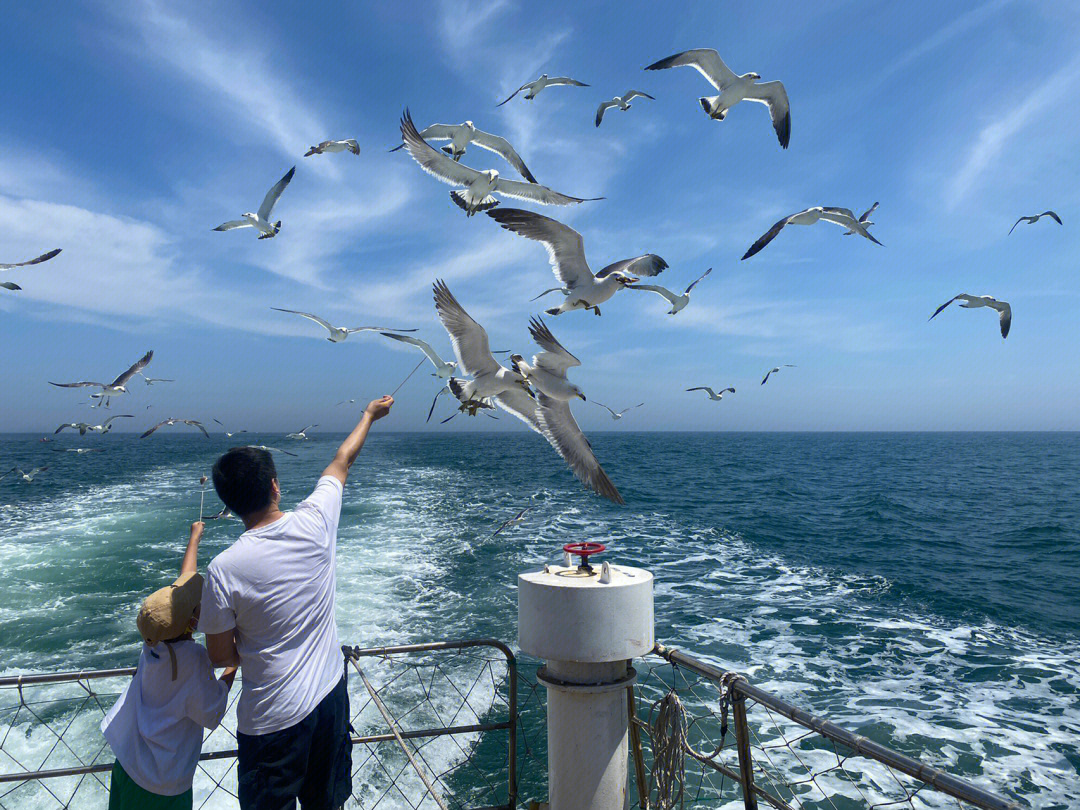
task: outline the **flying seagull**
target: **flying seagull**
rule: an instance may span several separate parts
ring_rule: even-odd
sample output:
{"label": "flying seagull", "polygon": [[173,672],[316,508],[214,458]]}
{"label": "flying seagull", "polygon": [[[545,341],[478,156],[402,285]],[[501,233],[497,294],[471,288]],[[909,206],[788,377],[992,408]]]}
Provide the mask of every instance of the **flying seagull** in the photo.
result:
{"label": "flying seagull", "polygon": [[547,248],[550,263],[557,278],[569,291],[560,307],[545,310],[551,316],[578,309],[593,310],[596,315],[600,315],[599,305],[608,300],[619,290],[638,281],[638,276],[656,276],[669,265],[654,253],[616,262],[602,269],[594,276],[586,260],[581,235],[569,227],[551,218],[522,209],[500,209],[486,213],[503,227],[519,235],[542,243]]}
{"label": "flying seagull", "polygon": [[55,452],[73,452],[79,454],[98,452],[105,452],[104,448],[65,448],[55,447],[51,449]]}
{"label": "flying seagull", "polygon": [[711,273],[712,268],[710,268],[688,286],[682,294],[677,294],[660,285],[637,284],[630,286],[629,289],[636,290],[642,290],[657,293],[671,304],[672,308],[667,314],[675,315],[688,305],[691,291],[701,280]]}
{"label": "flying seagull", "polygon": [[643,92],[635,90],[629,90],[622,97],[617,96],[610,100],[600,104],[597,110],[595,120],[595,126],[599,127],[602,120],[607,109],[614,107],[618,107],[621,111],[627,111],[631,106],[629,103],[633,98],[642,97],[655,100],[653,96]]}
{"label": "flying seagull", "polygon": [[334,326],[323,319],[313,314],[294,310],[271,307],[273,310],[297,315],[306,318],[319,324],[329,332],[328,340],[335,343],[339,343],[345,340],[349,334],[367,331],[385,331],[413,332],[417,329],[397,329],[381,326],[367,326],[351,328]]}
{"label": "flying seagull", "polygon": [[343,140],[327,140],[309,148],[303,157],[308,157],[316,154],[333,153],[347,151],[359,156],[360,150],[358,143],[355,139],[345,139]]}
{"label": "flying seagull", "polygon": [[297,454],[284,450],[278,448],[261,445],[248,445],[255,449],[260,449],[269,452],[276,452],[295,457],[297,456]]}
{"label": "flying seagull", "polygon": [[[1028,224],[1033,224],[1043,217],[1048,216],[1061,225],[1062,221],[1058,215],[1052,210],[1048,210],[1039,215],[1031,216],[1023,216],[1019,218],[1009,231],[1010,235],[1020,222],[1025,222]],[[3,269],[5,266],[0,265],[0,269]],[[46,258],[49,256],[46,253]],[[39,261],[34,259],[34,262]]]}
{"label": "flying seagull", "polygon": [[[35,265],[49,260],[53,258],[61,252],[61,249],[57,248],[30,260],[14,263],[0,263],[0,271],[4,271],[27,266]],[[13,282],[0,282],[0,287],[15,291],[23,289]]]}
{"label": "flying seagull", "polygon": [[721,401],[725,393],[735,393],[735,387],[729,387],[716,392],[711,387],[703,386],[699,386],[686,389],[687,392],[696,391],[704,391],[709,399],[713,401]]}
{"label": "flying seagull", "polygon": [[528,506],[521,510],[513,517],[506,520],[492,533],[491,538],[493,538],[508,528],[518,525],[524,522],[524,516],[536,506]]}
{"label": "flying seagull", "polygon": [[[474,415],[482,408],[484,400],[493,399],[496,404],[524,421],[535,430],[540,431],[536,415],[536,404],[528,390],[524,376],[516,370],[506,368],[496,361],[490,349],[487,333],[463,308],[442,280],[437,280],[433,286],[436,313],[450,337],[457,361],[458,371],[473,378],[466,380],[456,377],[449,377],[448,387],[461,404],[459,410]],[[511,355],[512,361],[518,356]]]}
{"label": "flying seagull", "polygon": [[663,59],[645,68],[647,70],[657,70],[680,66],[690,66],[698,70],[721,94],[715,96],[699,98],[699,103],[710,118],[720,121],[724,120],[728,111],[740,101],[747,100],[765,104],[769,109],[772,122],[782,148],[788,148],[790,136],[790,114],[788,97],[783,84],[779,80],[756,84],[761,78],[758,73],[749,73],[739,76],[729,69],[714,49],[693,49]]}
{"label": "flying seagull", "polygon": [[155,383],[162,382],[174,382],[174,379],[162,378],[151,378],[146,376],[140,372],[140,376],[142,376],[147,386],[151,385]]}
{"label": "flying seagull", "polygon": [[[862,224],[864,229],[867,229],[876,223],[868,219],[879,206],[879,202],[876,202],[860,216],[858,221]],[[853,235],[857,231],[850,229],[845,231],[843,235]]]}
{"label": "flying seagull", "polygon": [[762,381],[761,385],[765,384],[769,378],[771,374],[780,372],[781,367],[796,367],[791,364],[785,364],[784,366],[780,366],[774,367],[767,372]]}
{"label": "flying seagull", "polygon": [[202,423],[195,420],[187,420],[174,418],[170,418],[162,421],[140,435],[140,439],[147,437],[162,427],[167,426],[171,426],[177,424],[185,424],[197,428],[209,439],[209,435]]}
{"label": "flying seagull", "polygon": [[820,221],[825,221],[840,225],[851,232],[857,233],[878,245],[882,244],[868,231],[866,225],[861,221],[856,219],[850,209],[845,208],[816,206],[810,208],[779,220],[747,250],[742,259],[747,259],[759,252],[776,237],[786,225],[812,225]]}
{"label": "flying seagull", "polygon": [[16,466],[0,476],[0,481],[8,475],[14,472],[19,477],[26,483],[32,482],[36,475],[39,473],[49,469],[48,466],[45,466],[34,468],[28,472],[24,472],[20,467]]}
{"label": "flying seagull", "polygon": [[393,334],[389,332],[382,332],[382,336],[412,345],[420,349],[432,363],[435,369],[435,375],[441,379],[449,379],[457,366],[456,362],[442,360],[430,344],[420,339],[408,336]]}
{"label": "flying seagull", "polygon": [[227,506],[223,506],[222,510],[216,514],[202,517],[203,521],[234,518],[234,516]]}
{"label": "flying seagull", "polygon": [[78,430],[80,435],[84,435],[88,432],[97,432],[104,435],[111,430],[113,420],[117,418],[134,418],[134,415],[126,414],[120,414],[108,417],[102,424],[92,425],[83,422],[62,424],[54,431],[54,435],[59,433],[65,429],[71,429]]}
{"label": "flying seagull", "polygon": [[[512,145],[504,138],[476,129],[472,121],[466,121],[458,125],[434,124],[419,132],[419,136],[426,141],[451,140],[450,144],[440,148],[456,162],[465,154],[467,146],[471,144],[500,155],[509,163],[529,182],[536,184],[536,180]],[[405,142],[389,151],[397,151],[405,147]]]}
{"label": "flying seagull", "polygon": [[466,188],[450,192],[451,199],[470,216],[481,210],[486,210],[499,205],[492,193],[550,205],[567,205],[579,203],[587,200],[561,194],[541,185],[503,179],[496,170],[477,171],[455,161],[432,147],[421,138],[414,125],[407,109],[401,120],[401,132],[408,152],[424,171],[448,184]]}
{"label": "flying seagull", "polygon": [[[335,407],[346,404],[355,404],[357,400],[355,399],[350,399],[346,400],[336,403]],[[382,334],[388,334],[387,332]]]}
{"label": "flying seagull", "polygon": [[605,405],[594,401],[594,404],[596,404],[608,411],[611,415],[612,419],[616,421],[621,419],[629,411],[644,405],[644,402],[635,405],[617,412]]}
{"label": "flying seagull", "polygon": [[281,229],[281,220],[271,224],[270,219],[274,207],[278,199],[293,177],[295,170],[295,165],[268,191],[257,213],[244,213],[241,219],[226,222],[212,230],[219,231],[226,231],[234,229],[252,227],[260,232],[259,239],[273,238]]}
{"label": "flying seagull", "polygon": [[67,388],[84,387],[96,387],[102,390],[96,394],[91,395],[102,399],[104,405],[108,407],[110,397],[128,393],[126,385],[130,379],[148,365],[153,356],[153,351],[151,350],[110,383],[83,381],[63,384],[49,381],[54,386]]}
{"label": "flying seagull", "polygon": [[211,420],[220,426],[223,427],[225,436],[230,438],[234,435],[243,433],[247,433],[249,431],[243,430],[229,432],[225,427],[220,421],[215,418],[216,419]]}
{"label": "flying seagull", "polygon": [[537,415],[543,435],[566,462],[580,481],[594,491],[618,504],[623,504],[624,500],[596,458],[590,444],[575,420],[570,409],[569,400],[576,398],[587,400],[580,388],[569,382],[566,376],[568,369],[580,365],[580,361],[563,347],[540,318],[530,320],[530,333],[535,341],[544,351],[534,356],[531,366],[521,357],[515,357],[515,366],[535,388],[538,405]]}
{"label": "flying seagull", "polygon": [[589,85],[581,82],[569,77],[550,77],[546,74],[542,74],[538,79],[524,84],[516,90],[507,98],[495,106],[499,107],[507,103],[523,90],[528,90],[524,96],[525,100],[531,100],[546,87],[560,85],[566,85],[582,87],[588,87]]}
{"label": "flying seagull", "polygon": [[996,310],[999,314],[1000,331],[1003,339],[1007,337],[1010,330],[1012,313],[1010,304],[1004,301],[1000,301],[991,296],[979,296],[967,294],[958,294],[937,308],[929,320],[935,317],[953,302],[959,300],[963,302],[959,306],[963,308],[973,308],[988,307]]}
{"label": "flying seagull", "polygon": [[308,440],[307,431],[318,426],[316,423],[308,426],[297,432],[287,434],[285,438],[297,440]]}

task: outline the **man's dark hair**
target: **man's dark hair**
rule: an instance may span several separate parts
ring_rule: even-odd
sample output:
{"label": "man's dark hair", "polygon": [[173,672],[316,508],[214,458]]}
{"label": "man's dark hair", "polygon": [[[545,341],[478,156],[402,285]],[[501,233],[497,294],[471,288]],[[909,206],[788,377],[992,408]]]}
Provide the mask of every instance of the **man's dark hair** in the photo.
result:
{"label": "man's dark hair", "polygon": [[276,468],[270,453],[260,448],[246,446],[232,448],[217,460],[213,468],[212,475],[215,490],[225,506],[242,518],[262,510],[270,505],[272,498],[272,483],[277,477]]}

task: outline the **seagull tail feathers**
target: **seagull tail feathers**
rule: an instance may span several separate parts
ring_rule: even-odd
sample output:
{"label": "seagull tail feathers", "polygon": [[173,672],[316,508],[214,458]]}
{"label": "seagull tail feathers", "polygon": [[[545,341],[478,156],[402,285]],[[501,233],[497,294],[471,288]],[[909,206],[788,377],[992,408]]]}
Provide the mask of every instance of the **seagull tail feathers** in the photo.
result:
{"label": "seagull tail feathers", "polygon": [[499,205],[499,201],[489,195],[474,208],[471,209],[465,198],[465,192],[462,190],[455,190],[450,192],[451,199],[456,205],[466,212],[469,217],[480,211],[485,211],[494,208]]}
{"label": "seagull tail feathers", "polygon": [[553,316],[556,316],[560,314],[561,310],[559,307],[556,307],[545,310],[546,314]]}

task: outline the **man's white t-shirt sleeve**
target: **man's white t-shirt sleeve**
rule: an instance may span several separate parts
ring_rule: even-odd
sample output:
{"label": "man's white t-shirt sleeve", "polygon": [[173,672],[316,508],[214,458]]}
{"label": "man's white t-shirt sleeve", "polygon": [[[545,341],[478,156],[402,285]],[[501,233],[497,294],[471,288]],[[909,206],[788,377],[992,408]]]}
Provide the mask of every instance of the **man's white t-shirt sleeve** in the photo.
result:
{"label": "man's white t-shirt sleeve", "polygon": [[202,727],[211,730],[218,726],[226,710],[229,689],[225,683],[214,677],[214,671],[207,655],[203,652],[199,657],[195,672],[187,685],[189,690],[185,707],[187,716]]}
{"label": "man's white t-shirt sleeve", "polygon": [[339,480],[332,476],[322,476],[310,496],[297,506],[295,512],[303,514],[314,514],[318,516],[322,523],[327,539],[336,536],[342,504],[343,486]]}
{"label": "man's white t-shirt sleeve", "polygon": [[199,622],[199,630],[205,633],[219,633],[234,629],[236,625],[235,613],[230,596],[221,580],[221,574],[212,562],[207,571],[203,589]]}

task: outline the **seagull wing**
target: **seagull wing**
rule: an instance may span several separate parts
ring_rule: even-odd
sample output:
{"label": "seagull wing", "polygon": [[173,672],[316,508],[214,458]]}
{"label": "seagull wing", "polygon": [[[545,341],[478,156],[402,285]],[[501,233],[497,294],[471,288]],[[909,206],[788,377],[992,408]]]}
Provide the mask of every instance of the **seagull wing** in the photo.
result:
{"label": "seagull wing", "polygon": [[[1049,216],[1061,226],[1063,223],[1059,216],[1053,210],[1048,210],[1040,215],[1040,217],[1045,216]],[[28,263],[37,263],[38,261],[42,261],[46,258],[51,258],[51,254],[45,254],[45,256],[34,260]],[[52,256],[59,252],[59,250],[52,252]]]}
{"label": "seagull wing", "polygon": [[530,302],[535,301],[540,298],[544,296],[553,292],[563,292],[565,288],[561,287],[557,287],[553,288],[550,288],[541,293],[530,300]]}
{"label": "seagull wing", "polygon": [[453,139],[461,125],[432,124],[419,133],[420,137],[426,140],[448,140]]}
{"label": "seagull wing", "polygon": [[553,335],[545,323],[539,317],[535,317],[530,320],[529,331],[534,340],[545,351],[533,358],[537,366],[551,373],[565,378],[567,369],[581,365],[580,361],[566,349]]}
{"label": "seagull wing", "polygon": [[613,417],[617,417],[619,415],[612,409],[604,404],[594,400],[594,404],[598,405],[608,411]]}
{"label": "seagull wing", "polygon": [[491,353],[488,337],[485,330],[466,312],[442,280],[437,280],[433,286],[436,311],[450,338],[461,369],[467,374],[495,373],[499,367]]}
{"label": "seagull wing", "polygon": [[474,182],[480,173],[458,162],[426,143],[417,131],[407,108],[400,122],[402,138],[409,153],[425,172],[450,185],[467,186]]}
{"label": "seagull wing", "polygon": [[654,277],[660,274],[668,265],[664,259],[655,254],[647,254],[634,258],[621,260],[605,267],[596,274],[596,279],[602,279],[613,273],[620,272],[639,276]]}
{"label": "seagull wing", "polygon": [[597,200],[603,198],[578,198],[562,194],[542,185],[509,180],[498,177],[493,191],[506,196],[543,203],[550,205],[569,205],[579,203],[587,200]]}
{"label": "seagull wing", "polygon": [[124,385],[138,372],[147,366],[152,359],[153,355],[153,350],[147,352],[147,353],[112,382],[111,386],[119,386]]}
{"label": "seagull wing", "polygon": [[715,49],[692,49],[660,60],[644,69],[653,70],[665,69],[678,66],[691,66],[697,70],[718,90],[722,91],[736,80],[737,76],[728,68]]}
{"label": "seagull wing", "polygon": [[526,238],[541,242],[547,249],[550,263],[556,276],[562,284],[571,289],[592,281],[592,273],[587,263],[580,234],[571,228],[553,219],[530,211],[520,209],[498,208],[485,212],[502,227]]}
{"label": "seagull wing", "polygon": [[569,85],[583,87],[588,87],[589,85],[569,77],[556,77],[550,78],[546,81],[547,86],[558,85]]}
{"label": "seagull wing", "polygon": [[50,384],[59,387],[75,388],[76,387],[99,387],[103,388],[107,387],[105,383],[86,381],[77,382],[64,384],[52,382],[50,380]]}
{"label": "seagull wing", "polygon": [[636,97],[643,97],[652,100],[656,99],[652,96],[643,92],[634,90],[630,90],[622,96],[624,102],[628,102]]}
{"label": "seagull wing", "polygon": [[259,217],[264,220],[269,221],[273,209],[278,199],[293,177],[295,170],[295,165],[268,191],[264,199],[257,212]]}
{"label": "seagull wing", "polygon": [[61,252],[61,249],[55,249],[25,262],[0,264],[0,270],[6,270],[26,266],[38,264],[53,258]]}
{"label": "seagull wing", "polygon": [[272,310],[295,314],[308,319],[317,323],[323,327],[329,332],[333,331],[334,327],[329,323],[323,319],[313,314],[294,310],[271,307]]}
{"label": "seagull wing", "polygon": [[180,420],[185,424],[190,426],[197,427],[203,434],[205,436],[209,439],[209,435],[202,423],[198,421],[194,420]]}
{"label": "seagull wing", "polygon": [[389,338],[415,346],[423,352],[433,364],[437,368],[443,367],[444,362],[430,344],[418,338],[386,332],[380,332],[383,336]]}
{"label": "seagull wing", "polygon": [[525,389],[516,385],[498,394],[495,398],[496,404],[503,409],[517,417],[527,424],[530,428],[543,435],[543,431],[540,426],[537,402]]}
{"label": "seagull wing", "polygon": [[79,423],[66,423],[61,425],[54,431],[54,435],[58,434],[65,429],[79,429],[80,426]]}
{"label": "seagull wing", "polygon": [[357,333],[367,331],[392,332],[414,332],[419,330],[417,329],[396,329],[391,327],[379,326],[363,326],[361,327],[346,328],[344,331],[348,333]]}
{"label": "seagull wing", "polygon": [[684,295],[688,295],[694,287],[702,280],[712,272],[712,268],[709,268],[699,277],[688,286],[684,291]]}
{"label": "seagull wing", "polygon": [[598,128],[607,109],[616,106],[618,106],[616,102],[612,101],[605,101],[598,106],[595,118],[595,126]]}
{"label": "seagull wing", "polygon": [[234,229],[250,227],[254,227],[248,220],[232,220],[224,223],[212,229],[215,231],[226,231]]}
{"label": "seagull wing", "polygon": [[859,222],[865,223],[868,219],[879,206],[879,202],[876,202],[859,217]]}
{"label": "seagull wing", "polygon": [[481,131],[475,130],[471,142],[484,149],[501,155],[509,163],[529,182],[536,184],[536,180],[512,145],[505,138]]}
{"label": "seagull wing", "polygon": [[103,424],[106,428],[114,419],[119,418],[134,418],[134,415],[124,414],[119,414],[108,417]]}
{"label": "seagull wing", "polygon": [[514,97],[520,92],[533,83],[531,82],[527,82],[516,90],[507,98],[503,101],[496,105],[498,107],[504,105]]}
{"label": "seagull wing", "polygon": [[1007,338],[1011,325],[1011,319],[1012,315],[1010,303],[1003,301],[991,301],[989,306],[999,312],[999,319],[1002,338]]}
{"label": "seagull wing", "polygon": [[763,385],[766,383],[773,370],[769,370],[766,374],[762,381],[761,385]]}
{"label": "seagull wing", "polygon": [[657,285],[639,284],[627,285],[627,289],[645,291],[657,293],[669,302],[673,307],[679,299],[677,295],[665,287]]}
{"label": "seagull wing", "polygon": [[928,320],[932,320],[941,312],[952,303],[962,297],[962,295],[957,295],[938,307]]}
{"label": "seagull wing", "polygon": [[168,425],[173,423],[173,420],[167,419],[157,424],[151,428],[140,435],[140,439],[145,438],[152,434],[157,430],[163,426]]}
{"label": "seagull wing", "polygon": [[22,289],[20,286],[12,282],[0,282],[0,287],[10,290],[17,291]]}
{"label": "seagull wing", "polygon": [[597,460],[590,444],[575,421],[568,403],[550,397],[538,391],[537,395],[539,404],[537,414],[543,435],[572,469],[577,478],[594,491],[618,504],[623,504],[624,500]]}
{"label": "seagull wing", "polygon": [[852,211],[846,208],[832,207],[823,207],[820,219],[837,224],[863,236],[878,245],[882,244],[873,236],[869,232],[863,224],[861,220],[856,220]]}
{"label": "seagull wing", "polygon": [[790,137],[790,113],[788,97],[781,81],[772,81],[752,84],[744,99],[768,105],[772,122],[780,144],[784,149],[788,148]]}
{"label": "seagull wing", "polygon": [[751,257],[759,252],[776,237],[783,228],[793,217],[798,215],[798,214],[783,218],[776,223],[748,249],[742,258],[744,260]]}
{"label": "seagull wing", "polygon": [[702,386],[700,387],[695,387],[686,389],[687,392],[696,391],[701,390],[706,392],[710,397],[714,397],[715,393],[711,387]]}

